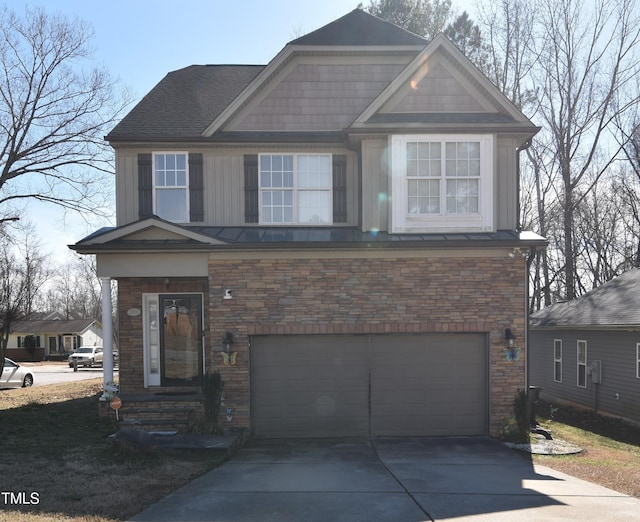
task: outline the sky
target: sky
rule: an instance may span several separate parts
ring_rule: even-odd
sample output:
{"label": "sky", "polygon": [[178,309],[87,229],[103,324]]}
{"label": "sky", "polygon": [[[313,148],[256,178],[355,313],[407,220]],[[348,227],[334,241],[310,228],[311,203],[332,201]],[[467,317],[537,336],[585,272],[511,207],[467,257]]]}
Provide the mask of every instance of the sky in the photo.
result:
{"label": "sky", "polygon": [[[356,8],[361,0],[247,0],[235,2],[227,0],[112,0],[108,2],[96,0],[4,0],[7,6],[19,13],[27,6],[41,6],[49,13],[59,13],[71,18],[81,18],[92,26],[95,34],[93,41],[95,63],[105,66],[113,78],[129,89],[137,101],[153,88],[168,72],[196,64],[267,64],[291,40],[325,25]],[[29,210],[44,248],[58,261],[69,257],[68,244],[75,243],[96,229],[96,224],[87,225],[81,218],[68,213],[64,215],[55,208],[32,205]],[[460,13],[466,9],[473,18],[476,0],[451,0],[454,10]],[[363,0],[363,5],[368,5],[370,0]]]}

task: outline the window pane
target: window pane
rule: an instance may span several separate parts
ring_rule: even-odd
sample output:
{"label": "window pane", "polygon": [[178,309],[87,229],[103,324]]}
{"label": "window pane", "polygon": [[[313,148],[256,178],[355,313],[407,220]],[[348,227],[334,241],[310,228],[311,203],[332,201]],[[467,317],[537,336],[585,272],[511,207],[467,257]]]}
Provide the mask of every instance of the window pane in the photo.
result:
{"label": "window pane", "polygon": [[417,158],[417,143],[410,142],[412,143],[407,143],[407,160],[416,160]]}
{"label": "window pane", "polygon": [[330,193],[327,191],[299,191],[299,222],[305,224],[326,224],[330,223]]}
{"label": "window pane", "polygon": [[261,187],[271,187],[271,179],[270,172],[262,172],[261,175]]}
{"label": "window pane", "polygon": [[176,159],[175,155],[171,154],[167,154],[169,155],[166,155],[166,167],[164,167],[168,170],[175,170],[176,166]]}
{"label": "window pane", "polygon": [[272,171],[280,171],[281,173],[283,165],[282,156],[279,156],[275,155],[277,156],[272,156]]}
{"label": "window pane", "polygon": [[180,222],[188,222],[187,204],[186,189],[158,189],[156,192],[156,212],[158,216],[169,221]]}
{"label": "window pane", "polygon": [[262,155],[261,157],[260,155],[260,169],[262,172],[271,170],[271,156],[266,155]]}
{"label": "window pane", "polygon": [[283,186],[282,181],[282,172],[273,171],[272,176],[272,186],[275,187],[281,187]]}

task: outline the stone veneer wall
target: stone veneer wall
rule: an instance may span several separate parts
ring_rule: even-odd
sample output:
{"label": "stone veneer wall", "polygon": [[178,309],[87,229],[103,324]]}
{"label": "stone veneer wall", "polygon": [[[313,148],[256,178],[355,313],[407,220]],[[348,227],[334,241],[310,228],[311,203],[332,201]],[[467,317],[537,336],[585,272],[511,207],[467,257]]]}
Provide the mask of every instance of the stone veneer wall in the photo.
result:
{"label": "stone veneer wall", "polygon": [[[515,394],[525,386],[525,264],[522,258],[510,258],[501,250],[492,257],[427,257],[371,259],[365,258],[309,259],[275,259],[211,260],[209,266],[210,282],[210,338],[214,342],[208,343],[207,360],[212,369],[219,369],[225,384],[225,406],[233,409],[232,427],[250,426],[249,340],[251,335],[402,333],[444,333],[451,332],[488,333],[490,341],[489,385],[490,435],[497,436],[512,413]],[[229,366],[222,365],[221,341],[227,330],[235,335],[232,350],[237,352],[237,365]],[[507,361],[505,354],[504,329],[510,327],[517,338],[517,346],[522,348],[519,362]],[[233,289],[233,299],[225,301],[222,297],[226,288]]]}
{"label": "stone veneer wall", "polygon": [[[494,257],[451,257],[284,259],[211,260],[209,266],[209,282],[204,278],[171,278],[168,282],[163,278],[124,278],[119,280],[120,384],[122,393],[144,392],[142,333],[142,315],[128,315],[127,310],[134,308],[142,309],[142,293],[203,293],[205,316],[205,360],[208,371],[220,370],[224,383],[225,406],[232,409],[233,421],[222,423],[228,427],[250,427],[250,390],[249,341],[251,335],[441,333],[453,332],[487,333],[490,341],[490,373],[489,378],[490,434],[496,437],[513,411],[512,404],[516,391],[525,387],[525,264],[522,258],[513,259],[501,252]],[[511,328],[517,338],[517,345],[522,348],[519,362],[507,361],[504,352],[504,328]],[[237,352],[236,366],[225,366],[222,361],[222,339],[227,331],[234,334],[233,352]],[[223,295],[226,288],[233,289],[233,300],[224,300]]]}

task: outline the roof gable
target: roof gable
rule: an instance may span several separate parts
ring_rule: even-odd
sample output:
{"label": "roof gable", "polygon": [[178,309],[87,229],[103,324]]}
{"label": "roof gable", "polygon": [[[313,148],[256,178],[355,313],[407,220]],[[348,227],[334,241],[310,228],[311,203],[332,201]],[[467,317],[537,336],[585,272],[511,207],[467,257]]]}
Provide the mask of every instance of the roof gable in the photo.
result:
{"label": "roof gable", "polygon": [[468,124],[501,128],[508,126],[510,130],[520,128],[530,136],[538,130],[523,113],[504,96],[443,34],[439,34],[380,94],[353,122],[352,128],[364,128],[407,124],[434,125],[441,129],[448,125],[453,128]]}
{"label": "roof gable", "polygon": [[225,244],[211,237],[153,216],[121,227],[103,229],[81,240],[74,247],[100,246],[120,244],[139,245],[156,245],[160,246],[164,244],[201,245]]}
{"label": "roof gable", "polygon": [[640,326],[640,269],[632,269],[597,288],[574,300],[549,306],[531,315],[531,327],[617,327]]}

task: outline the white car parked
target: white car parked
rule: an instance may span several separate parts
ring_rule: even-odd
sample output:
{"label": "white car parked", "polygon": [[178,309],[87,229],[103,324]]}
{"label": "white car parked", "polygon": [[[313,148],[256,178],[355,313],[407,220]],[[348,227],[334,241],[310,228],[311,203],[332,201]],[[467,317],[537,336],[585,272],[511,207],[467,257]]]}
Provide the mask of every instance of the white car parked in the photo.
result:
{"label": "white car parked", "polygon": [[0,380],[0,388],[13,388],[28,387],[32,386],[34,381],[32,373],[27,368],[22,366],[7,358],[5,358],[4,366]]}
{"label": "white car parked", "polygon": [[92,367],[95,365],[102,366],[103,360],[103,347],[81,347],[68,357],[68,363],[70,368],[73,368],[76,363],[78,367]]}

